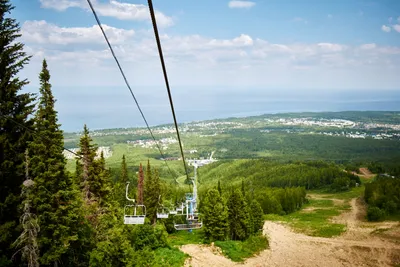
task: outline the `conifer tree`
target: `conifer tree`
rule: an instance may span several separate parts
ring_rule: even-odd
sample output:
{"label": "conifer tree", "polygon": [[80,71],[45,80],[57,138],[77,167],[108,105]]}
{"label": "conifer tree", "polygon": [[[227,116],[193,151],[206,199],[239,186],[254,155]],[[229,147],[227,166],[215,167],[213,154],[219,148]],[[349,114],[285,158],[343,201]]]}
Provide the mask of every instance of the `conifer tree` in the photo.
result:
{"label": "conifer tree", "polygon": [[89,182],[93,183],[89,185],[91,193],[99,202],[101,206],[104,206],[109,198],[111,192],[110,175],[109,171],[106,169],[104,155],[102,151],[99,159],[95,161],[95,177],[97,178],[92,181]]}
{"label": "conifer tree", "polygon": [[128,181],[128,174],[126,160],[125,155],[123,155],[121,165],[121,178],[120,180],[122,185],[126,185],[126,184]]}
{"label": "conifer tree", "polygon": [[80,149],[79,154],[81,157],[81,163],[77,164],[78,167],[82,169],[81,172],[82,174],[80,178],[80,183],[83,194],[84,201],[88,204],[93,197],[91,194],[92,190],[91,186],[96,179],[95,164],[94,165],[97,148],[93,143],[92,145],[92,139],[89,134],[89,130],[85,123],[83,134],[81,138],[79,143]]}
{"label": "conifer tree", "polygon": [[234,190],[229,197],[228,202],[228,208],[230,227],[230,236],[232,240],[245,240],[249,235],[251,231],[252,226],[250,221],[249,214],[246,202],[240,190]]}
{"label": "conifer tree", "polygon": [[70,262],[68,256],[74,246],[78,236],[78,225],[82,218],[78,193],[72,179],[65,169],[66,161],[63,155],[63,134],[57,122],[57,113],[54,108],[55,99],[52,94],[50,82],[50,74],[47,68],[47,62],[43,60],[42,70],[39,76],[41,85],[40,90],[40,99],[35,118],[35,129],[37,134],[33,136],[33,140],[29,145],[29,149],[31,156],[31,176],[35,184],[35,193],[33,203],[37,213],[40,230],[38,237],[39,247],[41,252],[40,261],[41,265],[56,265]]}
{"label": "conifer tree", "polygon": [[144,180],[144,176],[142,164],[140,163],[138,175],[138,204],[143,204],[143,194]]}
{"label": "conifer tree", "polygon": [[34,182],[29,177],[29,157],[28,150],[26,150],[25,165],[25,174],[26,178],[23,184],[23,187],[21,195],[22,198],[23,212],[20,220],[23,230],[21,234],[13,244],[17,248],[19,248],[18,252],[21,252],[22,256],[22,260],[30,267],[39,267],[39,251],[37,239],[37,235],[40,230],[37,220],[36,214],[32,213],[32,205],[33,191]]}
{"label": "conifer tree", "polygon": [[228,209],[224,200],[218,191],[214,189],[210,189],[207,193],[205,197],[202,202],[202,212],[204,227],[204,231],[207,238],[212,241],[217,240],[225,240],[227,237],[229,229],[228,214]]}
{"label": "conifer tree", "polygon": [[145,173],[144,188],[144,203],[146,207],[147,213],[147,215],[152,223],[155,224],[157,219],[156,216],[157,210],[159,203],[159,197],[161,194],[161,189],[159,177],[157,169],[152,171],[150,165],[149,161],[148,160],[146,175]]}
{"label": "conifer tree", "polygon": [[113,191],[114,195],[114,199],[119,202],[120,206],[123,206],[126,200],[125,193],[126,188],[126,184],[128,181],[128,173],[125,155],[123,155],[121,163],[121,173],[113,188],[115,189]]}
{"label": "conifer tree", "polygon": [[218,187],[217,188],[220,195],[222,195],[222,191],[220,183],[220,180],[218,180]]}
{"label": "conifer tree", "polygon": [[263,211],[261,206],[257,200],[253,199],[250,205],[250,215],[251,225],[252,227],[251,232],[252,234],[256,234],[260,229],[262,229],[264,221],[263,218]]}
{"label": "conifer tree", "polygon": [[17,40],[21,35],[19,26],[15,19],[8,17],[14,7],[11,4],[9,0],[0,0],[0,108],[0,262],[9,262],[15,251],[9,247],[19,235],[17,224],[19,223],[20,211],[17,206],[20,204],[21,186],[24,180],[24,154],[27,147],[27,141],[31,140],[31,134],[21,126],[31,128],[34,122],[27,117],[33,112],[33,95],[20,92],[23,87],[29,83],[26,79],[22,80],[17,76],[19,71],[28,63],[29,58],[23,50],[24,45]]}

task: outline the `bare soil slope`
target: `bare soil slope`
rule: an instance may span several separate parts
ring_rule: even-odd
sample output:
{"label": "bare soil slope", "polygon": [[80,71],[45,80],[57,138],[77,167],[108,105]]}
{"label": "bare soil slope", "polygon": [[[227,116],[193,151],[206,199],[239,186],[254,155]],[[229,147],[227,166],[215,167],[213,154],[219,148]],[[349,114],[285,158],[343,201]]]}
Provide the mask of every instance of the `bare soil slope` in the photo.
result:
{"label": "bare soil slope", "polygon": [[[186,245],[181,247],[182,251],[193,257],[186,262],[185,266],[325,266],[392,266],[395,264],[400,264],[400,244],[399,239],[387,238],[386,236],[400,235],[400,227],[398,222],[370,223],[363,221],[365,210],[362,200],[353,198],[350,202],[352,209],[332,219],[336,222],[347,224],[347,232],[338,238],[329,238],[313,237],[294,232],[286,226],[274,222],[266,221],[264,225],[264,234],[269,237],[270,249],[262,252],[257,256],[246,260],[243,264],[239,263],[235,263],[221,255],[220,251],[212,246]],[[385,233],[385,235],[375,234],[377,230]]]}

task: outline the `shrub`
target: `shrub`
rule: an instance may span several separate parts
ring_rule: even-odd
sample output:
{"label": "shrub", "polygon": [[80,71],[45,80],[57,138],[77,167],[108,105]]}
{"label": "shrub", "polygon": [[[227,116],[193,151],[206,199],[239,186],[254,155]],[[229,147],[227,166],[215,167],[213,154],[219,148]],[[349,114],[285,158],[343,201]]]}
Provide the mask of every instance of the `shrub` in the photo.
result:
{"label": "shrub", "polygon": [[385,215],[385,211],[380,209],[381,208],[375,207],[369,207],[367,213],[367,217],[369,221],[380,221],[384,219]]}

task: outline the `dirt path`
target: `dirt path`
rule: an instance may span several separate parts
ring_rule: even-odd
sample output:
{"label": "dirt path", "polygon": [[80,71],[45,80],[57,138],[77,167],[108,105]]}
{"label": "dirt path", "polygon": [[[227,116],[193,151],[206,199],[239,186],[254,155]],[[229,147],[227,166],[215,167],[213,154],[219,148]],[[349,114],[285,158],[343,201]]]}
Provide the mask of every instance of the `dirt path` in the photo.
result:
{"label": "dirt path", "polygon": [[360,177],[368,179],[370,179],[376,176],[376,175],[371,172],[368,168],[359,168],[359,173],[355,172],[351,172],[352,174],[357,175]]}
{"label": "dirt path", "polygon": [[397,223],[386,223],[376,224],[364,222],[362,219],[365,212],[364,206],[360,199],[351,199],[351,210],[332,219],[336,222],[347,224],[347,230],[345,234],[336,238],[330,238],[312,237],[291,231],[288,227],[274,222],[266,221],[264,225],[264,234],[269,237],[270,249],[262,252],[257,256],[247,260],[242,264],[235,263],[221,255],[220,251],[214,247],[194,245],[188,245],[182,246],[181,250],[193,257],[185,263],[186,266],[393,266],[393,263],[400,263],[400,244],[370,234],[375,229],[381,227],[385,228],[392,227]]}

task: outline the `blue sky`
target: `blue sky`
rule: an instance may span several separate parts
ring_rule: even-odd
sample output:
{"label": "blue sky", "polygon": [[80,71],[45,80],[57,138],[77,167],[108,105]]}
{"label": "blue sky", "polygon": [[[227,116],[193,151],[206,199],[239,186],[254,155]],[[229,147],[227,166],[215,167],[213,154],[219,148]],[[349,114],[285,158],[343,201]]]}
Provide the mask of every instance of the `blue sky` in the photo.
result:
{"label": "blue sky", "polygon": [[[172,88],[177,96],[176,101],[188,101],[188,95],[194,99],[199,91],[213,93],[233,92],[237,94],[247,94],[284,90],[290,94],[294,92],[313,92],[324,91],[338,94],[344,90],[400,90],[400,0],[276,0],[244,1],[210,0],[195,1],[179,0],[155,0],[153,4],[156,10],[166,62]],[[95,93],[103,96],[98,107],[110,102],[114,104],[129,96],[126,91],[119,90],[124,84],[121,78],[85,0],[10,0],[16,7],[12,14],[20,22],[22,29],[22,40],[26,45],[25,50],[33,56],[30,65],[23,70],[22,75],[31,81],[28,90],[37,91],[41,60],[45,57],[48,61],[52,77],[53,90],[59,100],[60,116],[66,116],[70,103],[64,102],[64,96],[79,98]],[[148,13],[147,0],[92,0],[134,90],[141,91],[144,99],[157,95],[165,96],[162,74]]]}

